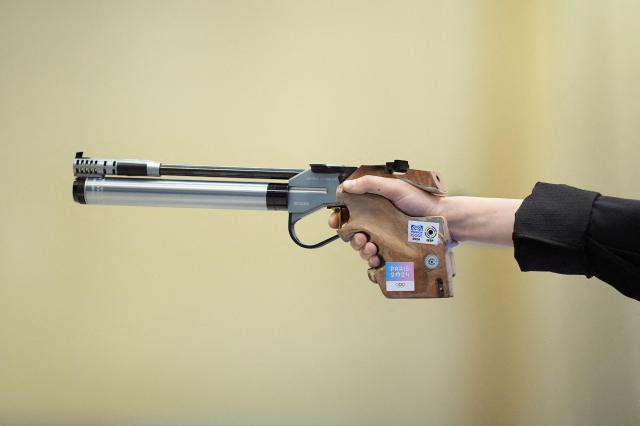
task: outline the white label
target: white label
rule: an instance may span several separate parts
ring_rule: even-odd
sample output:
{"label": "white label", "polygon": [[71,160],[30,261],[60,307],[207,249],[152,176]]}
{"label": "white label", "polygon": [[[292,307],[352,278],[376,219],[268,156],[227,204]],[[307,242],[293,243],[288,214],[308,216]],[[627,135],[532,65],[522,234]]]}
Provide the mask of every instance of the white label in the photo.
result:
{"label": "white label", "polygon": [[411,291],[409,292],[415,291],[414,285],[414,281],[387,281],[386,284],[386,290],[389,291]]}
{"label": "white label", "polygon": [[425,244],[438,245],[438,235],[440,231],[439,223],[435,222],[427,222],[408,220],[408,242]]}

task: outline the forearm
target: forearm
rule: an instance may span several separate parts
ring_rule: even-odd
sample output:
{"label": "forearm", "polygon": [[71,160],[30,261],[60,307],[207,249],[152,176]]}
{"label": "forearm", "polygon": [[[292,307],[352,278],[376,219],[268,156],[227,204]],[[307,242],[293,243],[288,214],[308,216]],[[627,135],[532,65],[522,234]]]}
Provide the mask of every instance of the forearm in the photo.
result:
{"label": "forearm", "polygon": [[516,212],[522,203],[521,199],[486,198],[478,197],[454,196],[441,199],[444,215],[447,219],[452,237],[459,242],[468,241],[504,245],[513,245],[512,236]]}

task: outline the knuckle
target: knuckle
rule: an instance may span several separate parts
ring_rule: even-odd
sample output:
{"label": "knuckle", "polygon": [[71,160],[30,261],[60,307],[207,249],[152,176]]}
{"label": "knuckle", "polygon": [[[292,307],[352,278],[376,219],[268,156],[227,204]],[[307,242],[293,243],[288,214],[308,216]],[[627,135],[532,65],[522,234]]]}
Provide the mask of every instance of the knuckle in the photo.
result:
{"label": "knuckle", "polygon": [[357,179],[357,181],[363,184],[367,184],[370,183],[372,176],[366,175]]}
{"label": "knuckle", "polygon": [[367,175],[360,178],[359,179],[361,182],[361,188],[364,190],[369,191],[375,188],[380,186],[379,182],[381,178],[376,176]]}

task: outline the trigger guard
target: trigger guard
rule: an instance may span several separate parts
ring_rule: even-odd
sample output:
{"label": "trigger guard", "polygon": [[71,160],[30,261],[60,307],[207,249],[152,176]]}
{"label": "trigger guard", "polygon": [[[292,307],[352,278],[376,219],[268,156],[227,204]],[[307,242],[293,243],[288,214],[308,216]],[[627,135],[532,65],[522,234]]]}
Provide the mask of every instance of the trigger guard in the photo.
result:
{"label": "trigger guard", "polygon": [[295,229],[295,225],[301,218],[295,220],[292,214],[290,212],[288,222],[288,230],[290,237],[295,244],[303,248],[308,249],[312,249],[319,248],[328,244],[334,241],[339,238],[339,235],[335,235],[319,242],[314,244],[307,244],[302,242],[298,237]]}

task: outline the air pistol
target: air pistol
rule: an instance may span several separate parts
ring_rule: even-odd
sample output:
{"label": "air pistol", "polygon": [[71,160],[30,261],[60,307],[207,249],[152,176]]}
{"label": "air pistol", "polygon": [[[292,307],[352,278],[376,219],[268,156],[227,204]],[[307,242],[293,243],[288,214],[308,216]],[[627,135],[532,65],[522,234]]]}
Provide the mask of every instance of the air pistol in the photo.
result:
{"label": "air pistol", "polygon": [[[348,242],[355,233],[362,232],[376,245],[382,261],[379,267],[369,269],[368,274],[370,280],[378,285],[387,298],[440,298],[453,296],[452,280],[455,275],[455,266],[451,247],[456,244],[451,238],[445,218],[440,216],[410,217],[394,206],[389,200],[374,194],[351,194],[342,190],[342,182],[368,175],[399,179],[435,196],[444,196],[447,191],[438,172],[411,169],[407,161],[397,160],[380,165],[363,165],[359,167],[325,164],[312,164],[304,169],[228,167],[166,164],[152,161],[89,158],[78,152],[73,160],[73,199],[80,204],[199,208],[288,211],[288,232],[294,243],[303,248],[312,249],[321,247],[339,238]],[[316,243],[303,242],[296,233],[296,224],[306,216],[323,208],[334,209],[340,218],[337,234]]]}

